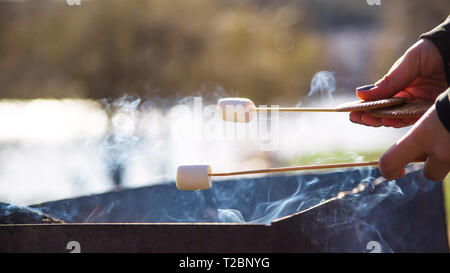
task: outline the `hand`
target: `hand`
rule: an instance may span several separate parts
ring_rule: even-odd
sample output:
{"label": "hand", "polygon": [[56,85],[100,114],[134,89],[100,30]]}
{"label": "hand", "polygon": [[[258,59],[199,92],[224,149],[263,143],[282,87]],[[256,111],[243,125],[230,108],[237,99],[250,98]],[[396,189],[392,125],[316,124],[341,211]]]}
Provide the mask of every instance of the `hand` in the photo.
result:
{"label": "hand", "polygon": [[[434,102],[438,95],[447,89],[442,58],[438,50],[431,41],[425,39],[421,39],[407,50],[403,56],[397,60],[386,75],[374,85],[361,87],[356,90],[356,94],[360,99],[370,101],[393,97],[404,97],[409,102],[420,100],[430,101]],[[419,118],[398,119],[382,118],[384,119],[377,118],[366,112],[356,111],[350,113],[350,121],[365,125],[377,127],[384,125],[397,128],[407,126],[416,122]]]}
{"label": "hand", "polygon": [[425,177],[433,181],[443,181],[450,170],[450,134],[440,121],[436,113],[434,104],[406,134],[387,151],[382,156],[379,163],[381,174],[388,179],[393,180],[402,176],[406,173],[404,168],[407,164],[416,160],[425,160],[425,164],[423,170]]}

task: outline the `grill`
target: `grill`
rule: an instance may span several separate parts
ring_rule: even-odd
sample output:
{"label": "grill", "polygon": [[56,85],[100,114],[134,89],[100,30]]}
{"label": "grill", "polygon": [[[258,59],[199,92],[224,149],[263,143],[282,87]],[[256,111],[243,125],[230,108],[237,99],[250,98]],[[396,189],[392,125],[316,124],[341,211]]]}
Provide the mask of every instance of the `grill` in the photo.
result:
{"label": "grill", "polygon": [[[190,192],[178,191],[174,183],[149,186],[39,204],[26,208],[4,205],[0,207],[0,252],[68,252],[68,242],[78,241],[82,252],[254,252],[369,252],[374,251],[391,252],[449,252],[445,216],[442,183],[427,181],[420,171],[412,171],[396,182],[374,183],[373,177],[379,177],[379,170],[370,168],[339,172],[270,176],[217,182],[211,190]],[[323,200],[325,193],[331,196]]]}

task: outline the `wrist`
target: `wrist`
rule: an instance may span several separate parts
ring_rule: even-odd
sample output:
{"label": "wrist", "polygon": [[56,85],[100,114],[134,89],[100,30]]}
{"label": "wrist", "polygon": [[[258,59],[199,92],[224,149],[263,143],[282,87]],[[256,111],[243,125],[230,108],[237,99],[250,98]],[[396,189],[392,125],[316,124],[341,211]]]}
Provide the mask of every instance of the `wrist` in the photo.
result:
{"label": "wrist", "polygon": [[448,90],[444,92],[436,99],[435,107],[436,109],[436,113],[441,123],[446,129],[449,134],[450,132],[450,89],[446,89]]}

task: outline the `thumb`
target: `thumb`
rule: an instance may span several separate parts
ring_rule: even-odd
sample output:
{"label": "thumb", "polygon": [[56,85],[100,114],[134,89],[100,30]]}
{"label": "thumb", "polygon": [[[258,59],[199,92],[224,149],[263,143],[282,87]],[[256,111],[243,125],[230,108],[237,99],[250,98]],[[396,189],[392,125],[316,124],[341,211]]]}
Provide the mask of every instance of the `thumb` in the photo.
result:
{"label": "thumb", "polygon": [[421,43],[417,43],[405,52],[405,53],[401,58],[397,60],[384,77],[373,85],[363,86],[356,89],[356,93],[359,98],[363,100],[378,100],[392,97],[397,93],[405,88],[415,80],[419,74],[420,70],[420,53]]}
{"label": "thumb", "polygon": [[419,145],[420,141],[420,132],[414,128],[412,128],[405,136],[396,143],[381,156],[379,163],[380,170],[382,175],[386,178],[391,180],[396,179],[404,175],[404,167],[409,163],[415,161],[426,153],[423,145]]}

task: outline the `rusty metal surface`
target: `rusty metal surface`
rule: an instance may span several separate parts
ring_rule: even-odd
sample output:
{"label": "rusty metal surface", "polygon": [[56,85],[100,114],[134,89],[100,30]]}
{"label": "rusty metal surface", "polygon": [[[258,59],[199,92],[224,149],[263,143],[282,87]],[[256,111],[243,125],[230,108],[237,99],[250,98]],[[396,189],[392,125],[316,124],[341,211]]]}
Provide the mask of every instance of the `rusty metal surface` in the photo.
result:
{"label": "rusty metal surface", "polygon": [[[317,214],[301,214],[269,226],[261,224],[203,223],[153,224],[46,224],[22,225],[0,225],[0,252],[69,252],[66,248],[67,243],[74,240],[80,243],[82,252],[143,252],[147,253],[158,252],[174,253],[193,252],[253,252],[257,253],[264,252],[320,252],[327,251],[329,246],[318,244],[310,239],[310,233],[297,229],[300,223],[305,226],[307,224],[314,228],[317,220]],[[316,234],[326,235],[322,227],[317,226]],[[325,203],[321,208],[328,208]]]}
{"label": "rusty metal surface", "polygon": [[[371,238],[363,238],[367,241],[359,241],[358,234],[359,226],[350,226],[343,230],[335,230],[329,227],[330,223],[323,219],[339,217],[345,220],[343,200],[333,200],[306,211],[286,218],[276,222],[269,226],[258,224],[109,224],[48,224],[26,225],[6,225],[0,226],[0,252],[68,252],[66,246],[68,242],[75,240],[80,243],[82,252],[156,252],[160,253],[195,252],[306,252],[366,252],[365,246]],[[424,214],[418,215],[409,209],[397,213],[415,214],[414,222],[407,227],[403,217],[399,217],[389,224],[378,223],[377,228],[381,229],[381,233],[385,230],[394,229],[397,233],[391,238],[385,237],[395,252],[448,252],[448,244],[444,226],[436,220],[436,216],[431,214]],[[418,203],[433,201],[428,198],[419,198]],[[393,211],[383,217],[398,217]]]}
{"label": "rusty metal surface", "polygon": [[170,183],[87,196],[38,204],[32,207],[54,217],[68,222],[113,223],[196,222],[223,222],[218,213],[220,209],[229,209],[238,210],[246,222],[255,221],[267,215],[268,206],[281,200],[289,200],[289,206],[286,206],[277,218],[298,212],[337,195],[342,190],[351,189],[360,181],[379,175],[377,169],[367,168],[342,172],[327,172],[297,175],[271,175],[253,179],[238,177],[232,180],[216,181],[211,189],[200,191],[181,191],[176,188],[175,183]]}

